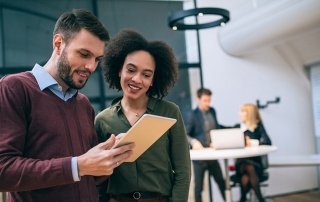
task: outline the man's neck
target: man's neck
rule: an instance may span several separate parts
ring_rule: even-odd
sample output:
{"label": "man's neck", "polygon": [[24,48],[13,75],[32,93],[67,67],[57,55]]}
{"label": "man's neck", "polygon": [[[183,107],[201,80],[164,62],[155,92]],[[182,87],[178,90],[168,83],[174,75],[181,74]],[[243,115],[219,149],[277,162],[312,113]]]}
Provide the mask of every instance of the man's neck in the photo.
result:
{"label": "man's neck", "polygon": [[52,65],[50,62],[49,62],[44,65],[44,69],[55,79],[60,87],[64,94],[66,94],[66,93],[69,88],[70,87],[66,85],[64,81],[60,78],[58,74],[57,67]]}
{"label": "man's neck", "polygon": [[199,107],[200,111],[204,112],[208,112],[210,108],[203,108]]}

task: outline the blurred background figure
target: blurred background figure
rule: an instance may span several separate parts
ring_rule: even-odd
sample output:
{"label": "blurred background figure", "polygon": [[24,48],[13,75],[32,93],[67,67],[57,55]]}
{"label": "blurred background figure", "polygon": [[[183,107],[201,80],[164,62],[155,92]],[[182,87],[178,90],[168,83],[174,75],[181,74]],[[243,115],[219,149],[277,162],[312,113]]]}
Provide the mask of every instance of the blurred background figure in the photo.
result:
{"label": "blurred background figure", "polygon": [[[242,158],[236,160],[236,174],[239,179],[240,183],[241,191],[241,195],[240,202],[246,202],[246,196],[250,189],[252,188],[260,202],[264,202],[265,201],[260,190],[259,181],[262,177],[265,166],[264,163],[264,158],[267,158],[267,156],[260,156],[256,157]],[[241,105],[240,110],[240,118],[241,122],[240,127],[244,132],[246,145],[247,147],[261,145],[271,145],[271,141],[263,125],[259,111],[256,105],[250,103]]]}
{"label": "blurred background figure", "polygon": [[[210,134],[210,130],[215,129],[227,128],[218,123],[216,112],[214,108],[210,106],[212,93],[211,90],[204,88],[200,88],[197,92],[198,103],[198,107],[192,111],[187,119],[186,124],[187,132],[190,144],[193,149],[202,149],[206,147],[210,147],[211,143]],[[218,185],[221,195],[225,200],[224,190],[225,192],[225,183],[219,162],[216,160],[210,160],[208,161],[193,161],[194,175],[195,193],[195,202],[201,202],[202,200],[201,193],[203,189],[203,180],[205,171],[208,170],[210,175],[214,177],[215,180]]]}

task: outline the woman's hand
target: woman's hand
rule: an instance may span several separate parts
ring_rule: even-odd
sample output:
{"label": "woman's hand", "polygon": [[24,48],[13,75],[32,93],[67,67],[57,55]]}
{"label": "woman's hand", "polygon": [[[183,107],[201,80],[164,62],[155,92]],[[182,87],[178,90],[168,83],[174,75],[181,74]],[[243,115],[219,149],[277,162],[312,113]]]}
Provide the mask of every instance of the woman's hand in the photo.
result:
{"label": "woman's hand", "polygon": [[250,137],[246,136],[246,147],[254,147],[259,146],[259,140],[255,139],[251,139]]}
{"label": "woman's hand", "polygon": [[245,136],[245,143],[246,147],[251,147],[251,138],[249,136]]}

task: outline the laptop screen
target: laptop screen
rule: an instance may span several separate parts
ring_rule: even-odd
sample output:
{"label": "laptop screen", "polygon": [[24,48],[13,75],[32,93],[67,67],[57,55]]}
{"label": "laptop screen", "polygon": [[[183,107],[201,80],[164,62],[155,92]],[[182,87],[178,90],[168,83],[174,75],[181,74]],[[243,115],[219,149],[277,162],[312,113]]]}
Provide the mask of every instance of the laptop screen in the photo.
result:
{"label": "laptop screen", "polygon": [[245,146],[245,142],[244,135],[240,128],[233,128],[231,129],[215,129],[210,131],[210,133],[211,141],[214,147],[214,149],[227,149],[244,148]]}

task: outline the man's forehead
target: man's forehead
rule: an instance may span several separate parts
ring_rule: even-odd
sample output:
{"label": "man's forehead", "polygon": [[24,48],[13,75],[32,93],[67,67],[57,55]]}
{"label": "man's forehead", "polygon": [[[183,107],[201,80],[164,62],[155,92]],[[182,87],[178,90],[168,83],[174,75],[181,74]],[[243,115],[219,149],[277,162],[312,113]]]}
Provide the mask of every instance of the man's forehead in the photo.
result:
{"label": "man's forehead", "polygon": [[103,55],[104,54],[105,46],[105,42],[100,39],[96,36],[88,31],[84,29],[83,29],[78,33],[70,40],[69,45],[77,47],[77,49],[91,52],[93,54],[98,57]]}

